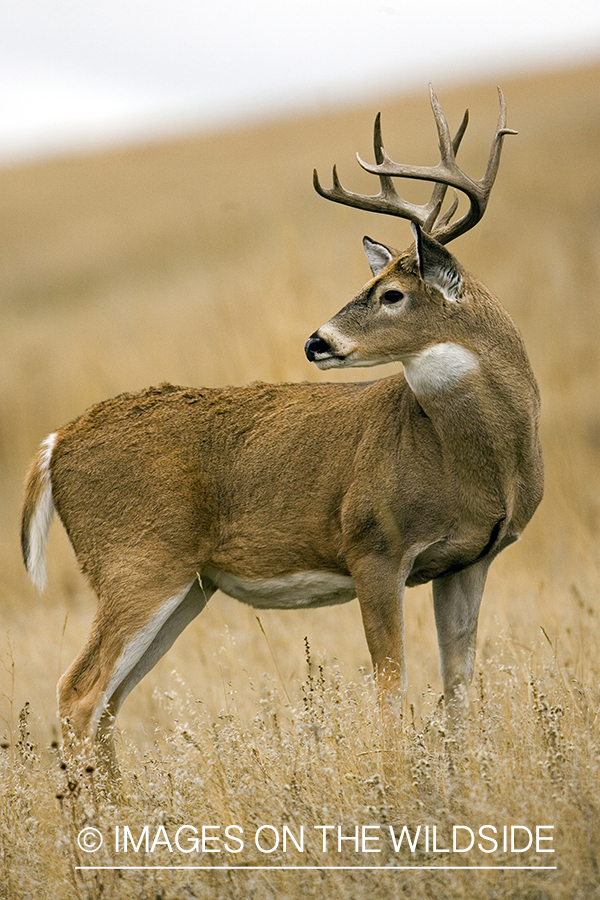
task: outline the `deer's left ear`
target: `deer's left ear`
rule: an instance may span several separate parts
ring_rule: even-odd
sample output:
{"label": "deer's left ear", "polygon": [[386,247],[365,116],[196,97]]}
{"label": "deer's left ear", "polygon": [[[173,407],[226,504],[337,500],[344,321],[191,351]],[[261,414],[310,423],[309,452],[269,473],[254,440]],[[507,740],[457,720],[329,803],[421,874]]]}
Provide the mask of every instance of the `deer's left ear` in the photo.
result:
{"label": "deer's left ear", "polygon": [[389,248],[384,245],[374,241],[367,236],[363,237],[363,245],[371,271],[374,277],[377,277],[382,270],[393,260],[396,254]]}
{"label": "deer's left ear", "polygon": [[427,283],[438,289],[449,302],[456,302],[462,300],[462,293],[463,281],[460,266],[456,260],[444,247],[421,230],[418,224],[413,222],[411,226],[415,238],[417,262],[420,276]]}

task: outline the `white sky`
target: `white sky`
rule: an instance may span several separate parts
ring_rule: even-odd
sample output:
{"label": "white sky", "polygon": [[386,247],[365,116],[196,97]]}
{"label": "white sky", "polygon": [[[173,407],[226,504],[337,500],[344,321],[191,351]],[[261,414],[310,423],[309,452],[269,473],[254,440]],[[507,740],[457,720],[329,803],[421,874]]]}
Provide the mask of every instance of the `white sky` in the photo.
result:
{"label": "white sky", "polygon": [[266,116],[424,84],[460,80],[470,75],[491,74],[600,58],[600,0],[351,0],[0,0],[0,160],[5,162],[48,153],[229,122],[253,116]]}

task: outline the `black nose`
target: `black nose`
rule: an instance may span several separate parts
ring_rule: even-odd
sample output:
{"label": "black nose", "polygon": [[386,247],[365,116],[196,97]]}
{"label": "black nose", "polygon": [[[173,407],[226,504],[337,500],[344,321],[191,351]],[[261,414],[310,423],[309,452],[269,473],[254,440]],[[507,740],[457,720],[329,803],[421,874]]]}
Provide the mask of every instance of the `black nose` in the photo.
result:
{"label": "black nose", "polygon": [[330,344],[324,339],[318,336],[316,331],[307,341],[305,345],[305,353],[309,361],[313,362],[318,354],[328,353],[331,349]]}

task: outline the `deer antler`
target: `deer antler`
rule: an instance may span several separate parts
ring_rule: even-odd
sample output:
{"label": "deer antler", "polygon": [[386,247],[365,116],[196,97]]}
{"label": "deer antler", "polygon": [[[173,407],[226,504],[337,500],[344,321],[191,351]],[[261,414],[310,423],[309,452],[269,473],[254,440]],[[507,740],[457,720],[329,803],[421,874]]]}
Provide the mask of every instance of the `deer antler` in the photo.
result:
{"label": "deer antler", "polygon": [[[381,134],[380,113],[376,117],[374,131],[375,164],[368,164],[357,155],[358,163],[368,172],[378,175],[380,182],[380,192],[373,196],[356,194],[343,188],[334,165],[332,188],[322,188],[315,169],[313,179],[314,187],[321,196],[357,208],[402,217],[418,223],[424,231],[432,234],[440,243],[445,244],[472,228],[483,216],[498,169],[504,135],[518,133],[506,128],[506,104],[502,91],[498,88],[500,107],[498,121],[485,174],[481,181],[473,181],[457,165],[456,154],[468,123],[468,109],[455,136],[451,139],[447,122],[435,93],[430,84],[430,98],[436,124],[441,158],[437,166],[430,167],[406,165],[393,162],[384,149]],[[395,176],[436,182],[429,202],[418,206],[399,196],[392,181]],[[470,202],[470,209],[454,223],[450,222],[459,204],[456,195],[449,209],[440,217],[440,213],[447,189],[450,186],[466,194]]]}

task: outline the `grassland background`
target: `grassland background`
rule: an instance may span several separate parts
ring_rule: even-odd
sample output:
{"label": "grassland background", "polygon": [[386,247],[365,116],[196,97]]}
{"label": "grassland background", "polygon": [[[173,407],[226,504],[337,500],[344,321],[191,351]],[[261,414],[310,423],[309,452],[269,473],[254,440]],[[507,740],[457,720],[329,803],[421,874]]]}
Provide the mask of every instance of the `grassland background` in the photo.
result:
{"label": "grassland background", "polygon": [[[524,820],[555,825],[556,873],[482,873],[331,874],[325,889],[319,874],[185,875],[86,875],[75,871],[74,833],[81,822],[115,823],[116,809],[83,788],[67,789],[51,743],[58,738],[54,684],[85,641],[95,604],[57,524],[50,535],[48,589],[40,597],[28,582],[19,559],[18,537],[21,483],[28,460],[45,434],[106,396],[164,381],[218,386],[260,380],[318,380],[325,377],[306,362],[302,348],[307,336],[350,299],[369,274],[359,241],[365,233],[400,248],[409,242],[408,224],[326,203],[310,187],[314,165],[326,183],[334,160],[347,187],[371,193],[373,184],[354,162],[355,150],[368,158],[375,105],[95,155],[58,159],[0,171],[0,732],[5,776],[0,801],[0,879],[10,897],[183,896],[271,897],[279,892],[336,897],[391,896],[598,897],[600,741],[599,737],[600,329],[600,67],[502,80],[516,137],[507,138],[499,177],[484,222],[452,247],[463,264],[499,296],[524,334],[543,397],[543,441],[547,471],[546,498],[522,539],[491,568],[480,620],[474,716],[459,762],[451,760],[436,699],[441,689],[429,587],[409,591],[405,603],[410,691],[395,753],[382,753],[376,711],[363,676],[370,666],[357,604],[314,612],[256,613],[218,594],[125,704],[120,717],[120,752],[130,793],[125,805],[132,822],[154,818],[285,821],[448,821],[459,810],[464,822]],[[393,158],[435,163],[436,137],[425,90],[382,104],[385,143]],[[496,119],[495,85],[476,83],[439,90],[452,128],[468,104],[472,120],[460,154],[465,171],[481,177]],[[304,637],[310,644],[311,668],[307,666]]]}

